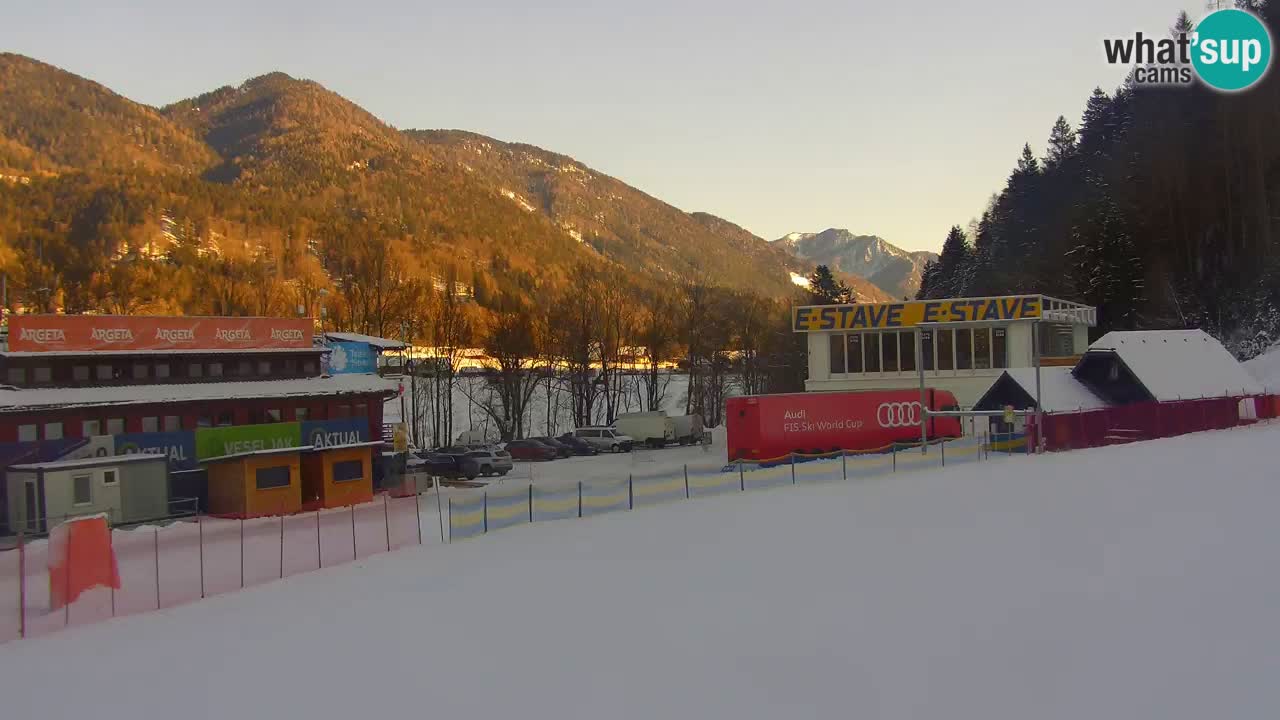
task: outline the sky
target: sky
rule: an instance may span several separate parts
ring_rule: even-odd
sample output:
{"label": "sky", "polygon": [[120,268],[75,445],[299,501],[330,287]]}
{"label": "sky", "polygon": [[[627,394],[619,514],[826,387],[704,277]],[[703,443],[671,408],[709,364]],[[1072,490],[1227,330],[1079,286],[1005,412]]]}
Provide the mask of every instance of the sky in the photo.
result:
{"label": "sky", "polygon": [[135,0],[124,7],[95,0],[8,3],[0,23],[0,51],[19,52],[90,78],[137,102],[162,105],[276,70],[320,82],[398,128],[458,128],[561,152],[687,211],[710,211],[767,238],[834,227],[880,236],[906,249],[938,249],[951,224],[967,225],[1003,185],[1026,141],[1041,155],[1050,127],[1059,114],[1076,125],[1092,88],[1115,89],[1128,70],[1105,63],[1102,38],[1165,32],[1181,8],[1200,16],[1203,2],[1182,5],[1154,0],[1076,0],[1067,4],[1022,0],[877,2],[790,0],[784,3],[650,0],[644,3],[489,0],[373,0],[330,2]]}

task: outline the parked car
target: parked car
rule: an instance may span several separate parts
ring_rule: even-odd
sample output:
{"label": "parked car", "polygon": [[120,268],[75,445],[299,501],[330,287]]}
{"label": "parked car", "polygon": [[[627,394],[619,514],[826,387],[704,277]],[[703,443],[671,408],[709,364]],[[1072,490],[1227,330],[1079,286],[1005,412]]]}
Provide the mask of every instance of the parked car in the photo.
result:
{"label": "parked car", "polygon": [[570,433],[567,433],[555,439],[571,449],[575,455],[584,456],[593,456],[599,454],[599,450],[592,445]]}
{"label": "parked car", "polygon": [[574,455],[574,450],[567,445],[554,438],[543,436],[530,438],[531,439],[556,449],[559,457],[564,458],[570,457]]}
{"label": "parked car", "polygon": [[481,466],[477,459],[468,457],[468,452],[457,454],[444,452],[419,451],[413,454],[414,459],[410,463],[410,469],[419,469],[434,477],[439,477],[447,479],[463,479],[472,480],[481,474]]}
{"label": "parked car", "polygon": [[676,429],[675,422],[662,411],[648,412],[626,413],[618,416],[613,424],[616,430],[632,438],[635,443],[642,443],[651,447],[658,448],[676,440]]}
{"label": "parked car", "polygon": [[633,438],[610,427],[585,427],[574,429],[574,436],[590,444],[601,451],[616,452],[629,452],[634,444]]}
{"label": "parked car", "polygon": [[486,477],[491,475],[504,476],[513,469],[512,457],[507,451],[495,448],[473,449],[464,456],[468,461],[474,461],[478,467],[479,474]]}
{"label": "parked car", "polygon": [[506,444],[505,451],[514,459],[537,461],[544,460],[554,460],[559,456],[559,452],[554,448],[533,440],[525,439],[521,440],[514,440]]}

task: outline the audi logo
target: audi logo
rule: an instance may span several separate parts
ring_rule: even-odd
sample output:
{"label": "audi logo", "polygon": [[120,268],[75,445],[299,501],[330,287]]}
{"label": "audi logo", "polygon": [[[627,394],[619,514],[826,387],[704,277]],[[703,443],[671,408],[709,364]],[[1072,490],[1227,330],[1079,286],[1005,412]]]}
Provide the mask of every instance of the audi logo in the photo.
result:
{"label": "audi logo", "polygon": [[921,411],[922,407],[919,401],[913,402],[904,402],[882,403],[877,410],[877,421],[882,428],[894,428],[916,426],[921,424]]}

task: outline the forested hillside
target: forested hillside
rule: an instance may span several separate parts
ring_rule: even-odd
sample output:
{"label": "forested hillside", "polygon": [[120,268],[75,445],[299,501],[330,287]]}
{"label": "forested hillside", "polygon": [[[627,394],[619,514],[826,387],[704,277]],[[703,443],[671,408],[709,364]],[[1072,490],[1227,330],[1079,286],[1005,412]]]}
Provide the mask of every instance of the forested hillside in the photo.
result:
{"label": "forested hillside", "polygon": [[[1102,329],[1202,327],[1222,338],[1243,358],[1255,355],[1280,337],[1280,134],[1280,76],[1271,71],[1256,87],[1238,94],[1218,93],[1200,86],[1157,88],[1127,83],[1113,93],[1095,89],[1076,128],[1061,117],[1051,130],[1043,157],[1026,146],[1006,184],[969,232],[955,226],[948,236],[938,263],[927,270],[920,293],[923,298],[1015,292],[1042,292],[1099,306]],[[1256,8],[1274,28],[1280,19],[1280,2]],[[1176,20],[1175,29],[1192,29],[1185,13]]]}

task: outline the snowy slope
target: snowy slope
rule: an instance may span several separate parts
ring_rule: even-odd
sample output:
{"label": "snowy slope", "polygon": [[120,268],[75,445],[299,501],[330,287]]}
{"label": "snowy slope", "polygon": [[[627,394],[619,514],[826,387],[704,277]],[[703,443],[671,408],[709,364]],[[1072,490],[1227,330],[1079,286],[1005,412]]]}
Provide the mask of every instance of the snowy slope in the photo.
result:
{"label": "snowy slope", "polygon": [[736,494],[587,519],[531,525],[451,545],[414,548],[191,605],[0,646],[0,694],[11,717],[187,718],[270,717],[321,720],[358,717],[689,718],[867,717],[882,720],[949,720],[1118,718],[1144,720],[1271,717],[1280,705],[1280,625],[1274,621],[1280,576],[1270,571],[1280,531],[1273,519],[1280,489],[1269,471],[1280,428],[1274,425],[1037,458],[1020,458],[876,480]]}
{"label": "snowy slope", "polygon": [[1270,392],[1280,392],[1280,343],[1271,347],[1267,352],[1244,363],[1245,369],[1260,383],[1268,388]]}

